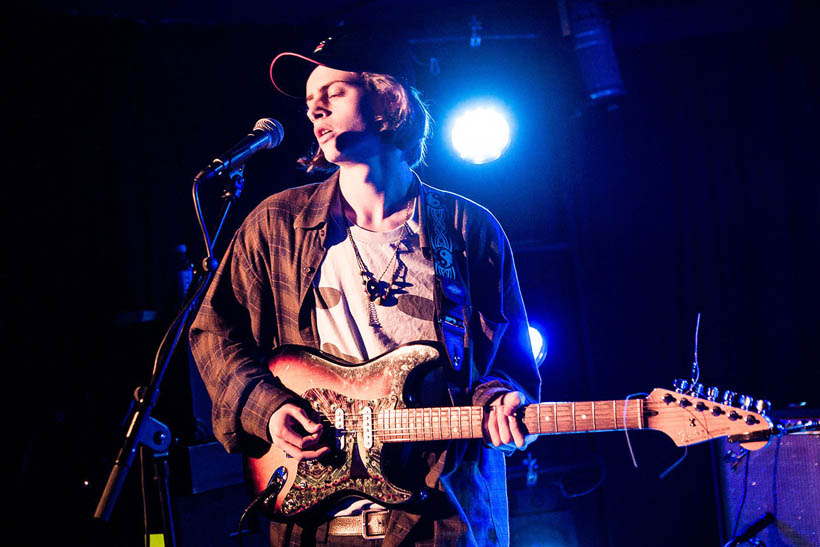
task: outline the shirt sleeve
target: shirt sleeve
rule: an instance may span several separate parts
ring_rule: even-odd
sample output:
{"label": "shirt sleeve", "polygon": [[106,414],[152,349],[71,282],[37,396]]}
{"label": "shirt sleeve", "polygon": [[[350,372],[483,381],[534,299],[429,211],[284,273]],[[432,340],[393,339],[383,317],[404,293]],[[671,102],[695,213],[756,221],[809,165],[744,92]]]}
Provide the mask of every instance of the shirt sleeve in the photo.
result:
{"label": "shirt sleeve", "polygon": [[469,234],[471,248],[479,250],[470,261],[471,273],[478,272],[482,275],[471,275],[471,293],[473,308],[471,323],[474,357],[478,378],[473,387],[472,400],[474,405],[485,406],[504,393],[511,391],[520,391],[526,399],[523,404],[537,403],[540,398],[541,378],[532,353],[527,316],[519,284],[509,241],[498,223],[490,214],[486,212],[488,219]]}
{"label": "shirt sleeve", "polygon": [[268,280],[269,254],[265,248],[266,240],[263,227],[249,217],[233,238],[208,290],[190,330],[189,337],[191,350],[212,401],[212,419],[215,435],[229,452],[241,451],[244,444],[257,439],[268,441],[268,421],[275,410],[296,397],[273,377],[266,365],[266,357],[276,344],[273,293]]}

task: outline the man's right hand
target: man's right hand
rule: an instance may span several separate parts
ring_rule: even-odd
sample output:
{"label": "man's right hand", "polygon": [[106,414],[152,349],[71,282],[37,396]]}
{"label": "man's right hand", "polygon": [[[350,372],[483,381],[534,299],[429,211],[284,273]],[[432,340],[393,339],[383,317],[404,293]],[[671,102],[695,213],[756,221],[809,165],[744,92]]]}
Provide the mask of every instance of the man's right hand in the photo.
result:
{"label": "man's right hand", "polygon": [[314,421],[310,418],[303,408],[291,403],[286,403],[273,413],[268,424],[269,434],[273,445],[284,451],[289,456],[300,459],[314,459],[323,456],[331,449],[327,446],[318,446],[323,428],[321,424]]}

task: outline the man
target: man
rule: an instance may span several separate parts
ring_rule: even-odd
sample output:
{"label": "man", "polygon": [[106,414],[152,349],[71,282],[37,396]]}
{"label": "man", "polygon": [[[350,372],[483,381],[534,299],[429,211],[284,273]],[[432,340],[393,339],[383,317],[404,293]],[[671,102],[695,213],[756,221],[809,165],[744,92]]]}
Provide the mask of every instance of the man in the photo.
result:
{"label": "man", "polygon": [[326,181],[274,194],[253,210],[235,235],[190,331],[191,348],[213,401],[214,432],[229,451],[253,454],[272,446],[300,462],[323,458],[331,449],[325,433],[332,421],[323,421],[267,367],[272,350],[284,344],[308,345],[352,363],[363,363],[410,341],[438,340],[449,362],[422,382],[420,401],[448,399],[451,404],[487,407],[482,426],[484,441],[459,441],[448,445],[420,443],[401,456],[401,470],[421,468],[426,497],[394,508],[357,496],[335,501],[318,517],[271,525],[273,544],[504,545],[509,543],[504,454],[530,442],[513,414],[520,405],[538,401],[541,380],[532,358],[525,314],[509,244],[496,220],[486,210],[464,198],[426,186],[411,169],[422,163],[430,125],[429,114],[412,85],[412,75],[406,48],[375,33],[342,32],[324,41],[310,54],[282,53],[271,64],[271,78],[278,91],[304,99],[317,142],[316,153],[300,160],[309,172],[334,171]]}

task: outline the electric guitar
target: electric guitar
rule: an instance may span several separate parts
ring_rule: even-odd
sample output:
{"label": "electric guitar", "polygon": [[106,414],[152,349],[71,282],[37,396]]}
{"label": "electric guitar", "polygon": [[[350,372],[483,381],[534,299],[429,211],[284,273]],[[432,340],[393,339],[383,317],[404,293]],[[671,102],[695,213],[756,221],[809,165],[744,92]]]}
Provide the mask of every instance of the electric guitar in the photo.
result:
{"label": "electric guitar", "polygon": [[[300,396],[321,416],[325,439],[331,446],[331,452],[319,459],[301,460],[290,457],[273,445],[262,456],[246,458],[246,470],[252,492],[261,504],[263,515],[272,520],[287,521],[348,495],[362,496],[387,506],[401,505],[421,494],[406,482],[407,469],[390,469],[392,459],[384,454],[392,447],[402,447],[409,443],[482,438],[482,424],[488,409],[470,406],[412,408],[413,390],[418,388],[417,373],[445,364],[446,357],[438,344],[431,342],[417,342],[403,345],[375,359],[354,365],[311,348],[296,346],[279,346],[269,364],[270,371],[289,389]],[[590,432],[647,429],[658,430],[669,436],[677,446],[686,446],[725,436],[733,437],[750,451],[767,445],[772,424],[765,414],[735,407],[712,400],[663,389],[654,389],[646,398],[585,402],[549,402],[523,406],[518,412],[526,434],[549,435]]]}

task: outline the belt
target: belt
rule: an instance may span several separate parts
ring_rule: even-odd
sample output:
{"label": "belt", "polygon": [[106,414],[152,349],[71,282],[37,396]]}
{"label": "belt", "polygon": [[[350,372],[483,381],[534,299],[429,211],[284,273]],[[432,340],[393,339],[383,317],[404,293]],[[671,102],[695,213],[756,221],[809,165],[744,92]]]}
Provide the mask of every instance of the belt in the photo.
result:
{"label": "belt", "polygon": [[372,509],[364,511],[359,515],[337,517],[329,521],[328,526],[328,535],[341,536],[360,536],[364,539],[372,540],[384,538],[390,512],[390,510]]}

